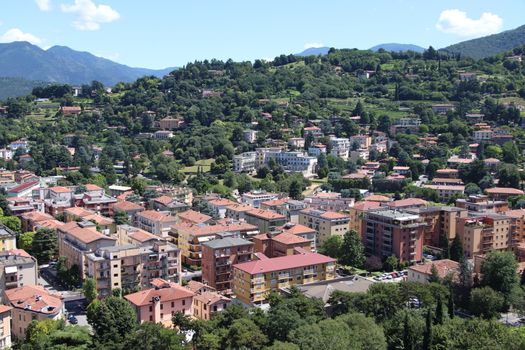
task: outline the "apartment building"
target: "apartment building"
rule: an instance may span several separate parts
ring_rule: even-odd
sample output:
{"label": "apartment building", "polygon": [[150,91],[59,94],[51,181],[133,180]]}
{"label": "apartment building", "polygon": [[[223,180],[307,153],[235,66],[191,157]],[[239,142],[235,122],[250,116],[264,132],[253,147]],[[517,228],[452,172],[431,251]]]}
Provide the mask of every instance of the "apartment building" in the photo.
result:
{"label": "apartment building", "polygon": [[190,265],[200,266],[202,257],[202,244],[216,238],[217,234],[226,233],[234,237],[247,238],[255,236],[259,233],[257,226],[242,222],[230,222],[228,223],[204,226],[202,225],[197,225],[179,224],[173,225],[171,230],[170,235],[174,241],[181,250],[182,258],[183,262]]}
{"label": "apartment building", "polygon": [[49,214],[38,211],[31,211],[29,212],[23,213],[20,217],[22,230],[23,232],[34,231],[37,224],[38,223],[44,221],[51,220],[55,219],[50,215]]}
{"label": "apartment building", "polygon": [[177,118],[170,116],[164,118],[159,121],[159,127],[164,130],[171,130],[178,129],[182,126],[184,125],[184,119],[180,118]]}
{"label": "apartment building", "polygon": [[288,199],[279,199],[269,200],[261,203],[260,207],[261,209],[270,210],[278,213],[282,215],[286,216],[288,222],[298,223],[299,212],[307,207],[307,205],[304,201],[295,200],[287,198]]}
{"label": "apartment building", "polygon": [[232,265],[234,264],[246,262],[251,260],[252,253],[254,252],[254,243],[241,238],[233,237],[228,237],[220,239],[214,239],[202,244],[202,281],[219,291],[228,290],[232,289],[232,283],[233,279],[232,272]]}
{"label": "apartment building", "polygon": [[373,255],[381,258],[393,255],[397,257],[400,262],[416,262],[422,260],[423,238],[424,223],[419,215],[412,214],[389,209],[382,209],[371,211],[364,214],[363,219],[361,235],[367,254]]}
{"label": "apartment building", "polygon": [[333,211],[347,211],[354,205],[355,199],[353,198],[345,198],[341,196],[341,193],[335,192],[318,192],[318,193],[311,195],[305,197],[304,201],[308,206],[308,207],[320,210]]}
{"label": "apartment building", "polygon": [[299,218],[299,224],[306,226],[317,231],[317,247],[323,244],[325,240],[334,235],[343,236],[349,227],[349,216],[350,215],[336,212],[319,210],[311,208],[307,208],[300,211]]}
{"label": "apartment building", "polygon": [[213,216],[219,218],[223,218],[225,217],[227,208],[232,205],[236,204],[236,203],[228,199],[222,198],[217,198],[213,199],[206,200],[208,209]]}
{"label": "apartment building", "polygon": [[249,305],[256,304],[262,304],[265,302],[269,292],[284,288],[320,281],[335,279],[336,260],[332,258],[316,253],[308,253],[297,249],[295,255],[291,255],[274,258],[269,258],[261,254],[256,254],[259,259],[233,266],[233,273],[234,277],[233,286],[233,291],[239,300],[245,304]]}
{"label": "apartment building", "polygon": [[[0,291],[3,291],[27,285],[38,285],[38,267],[36,259],[30,255],[25,251],[21,249],[12,250],[0,252]],[[0,299],[3,297],[0,294]]]}
{"label": "apartment building", "polygon": [[40,199],[44,200],[45,211],[51,215],[55,216],[64,212],[66,208],[73,206],[74,202],[73,191],[69,188],[61,186],[56,186],[48,188],[40,188]]}
{"label": "apartment building", "polygon": [[485,193],[489,196],[490,199],[495,200],[500,200],[505,201],[509,199],[510,197],[515,196],[523,195],[524,191],[515,188],[503,187],[496,187],[492,188],[485,189]]}
{"label": "apartment building", "polygon": [[38,190],[40,187],[40,182],[38,181],[27,181],[11,187],[7,189],[7,195],[9,198],[14,197],[18,198],[27,197],[31,197],[34,190]]}
{"label": "apartment building", "polygon": [[0,349],[11,349],[12,344],[11,333],[11,327],[12,319],[11,315],[12,309],[10,306],[4,305],[0,305]]}
{"label": "apartment building", "polygon": [[5,251],[9,250],[16,249],[16,233],[3,224],[0,224],[0,251]]}
{"label": "apartment building", "polygon": [[246,142],[251,143],[255,143],[255,142],[257,139],[257,135],[258,131],[254,130],[244,130],[243,132],[243,136]]}
{"label": "apartment building", "polygon": [[124,200],[116,203],[112,207],[114,215],[118,213],[125,213],[129,220],[132,222],[135,215],[140,212],[144,211],[145,209],[144,207],[138,204]]}
{"label": "apartment building", "polygon": [[350,142],[348,138],[341,138],[331,137],[330,140],[330,144],[331,148],[330,153],[334,156],[339,157],[346,160],[349,156],[350,146]]}
{"label": "apartment building", "polygon": [[88,221],[92,222],[96,224],[99,231],[107,235],[114,234],[116,231],[116,225],[113,219],[94,213],[96,212],[79,207],[72,207],[64,210],[64,214],[66,222],[77,221]]}
{"label": "apartment building", "polygon": [[85,267],[86,267],[85,255],[89,253],[94,252],[101,248],[115,246],[116,242],[115,238],[109,237],[97,231],[95,224],[88,222],[70,222],[57,229],[58,238],[59,254],[61,256],[66,257],[67,267],[70,269],[73,265],[77,265],[79,267],[81,276],[85,276],[86,271]]}
{"label": "apartment building", "polygon": [[359,233],[361,232],[362,222],[362,218],[366,212],[372,210],[377,209],[381,207],[381,203],[372,201],[361,201],[355,203],[349,210],[349,229],[354,230]]}
{"label": "apartment building", "polygon": [[372,142],[372,138],[370,136],[366,135],[354,135],[349,138],[350,146],[353,147],[356,145],[358,149],[367,149],[371,146]]}
{"label": "apartment building", "polygon": [[431,189],[436,190],[440,199],[440,200],[445,201],[445,202],[458,195],[463,195],[464,193],[465,186],[461,185],[441,185],[423,184],[422,187]]}
{"label": "apartment building", "polygon": [[135,222],[136,226],[144,230],[154,234],[162,238],[166,239],[171,226],[175,224],[177,220],[175,216],[171,216],[169,212],[160,212],[153,210],[145,210],[147,211],[138,212],[135,216]]}
{"label": "apartment building", "polygon": [[288,144],[290,148],[295,149],[304,149],[305,145],[305,140],[304,138],[292,137],[288,139]]}
{"label": "apartment building", "polygon": [[155,198],[151,200],[151,206],[153,210],[161,211],[165,211],[173,213],[181,212],[185,211],[189,209],[188,205],[182,202],[178,201],[171,196],[163,195],[162,196]]}
{"label": "apartment building", "polygon": [[75,196],[75,206],[82,207],[104,216],[109,217],[113,216],[113,212],[112,208],[115,203],[117,203],[117,199],[106,195],[104,189],[96,185],[92,184],[87,184],[83,187],[85,188],[85,192]]}
{"label": "apartment building", "polygon": [[472,212],[487,213],[503,213],[509,211],[509,203],[505,200],[495,200],[491,199],[486,195],[471,195],[467,198],[456,199],[456,206],[467,210]]}
{"label": "apartment building", "polygon": [[242,203],[248,204],[255,208],[259,208],[263,202],[265,202],[278,199],[279,195],[275,193],[272,193],[264,191],[250,191],[252,192],[247,192],[242,194],[241,199]]}
{"label": "apartment building", "polygon": [[181,272],[181,267],[180,250],[174,245],[170,243],[162,241],[157,241],[150,245],[135,245],[129,244],[103,248],[91,253],[86,254],[86,260],[87,268],[86,275],[94,279],[96,283],[97,292],[100,297],[105,297],[111,295],[111,290],[117,288],[127,291],[145,288],[149,287],[152,281],[157,278],[161,278],[168,281],[177,282],[180,280]]}
{"label": "apartment building", "polygon": [[244,203],[242,204],[235,204],[228,207],[226,209],[225,217],[228,218],[235,220],[245,220],[245,213],[254,209],[253,205],[248,204]]}
{"label": "apartment building", "polygon": [[448,168],[444,168],[446,169],[438,169],[436,172],[436,177],[439,178],[459,178],[459,171],[456,169]]}
{"label": "apartment building", "polygon": [[468,211],[462,208],[446,206],[432,206],[430,207],[410,208],[405,210],[406,212],[420,216],[425,224],[423,236],[424,245],[437,247],[441,246],[441,240],[445,238],[451,241],[455,238],[457,228],[456,225],[457,219],[467,217]]}
{"label": "apartment building", "polygon": [[144,290],[123,296],[134,307],[137,317],[137,322],[140,323],[148,322],[159,323],[168,328],[173,328],[172,318],[175,314],[180,312],[188,316],[192,316],[192,309],[194,293],[191,291],[175,283],[165,281],[161,279],[157,279],[154,283],[154,288]]}
{"label": "apartment building", "polygon": [[207,215],[190,209],[190,210],[185,211],[177,213],[176,218],[177,216],[178,223],[193,224],[207,224],[211,222],[213,218],[212,217]]}
{"label": "apartment building", "polygon": [[490,251],[499,250],[507,250],[512,248],[513,237],[510,228],[511,218],[498,214],[488,213],[481,216],[471,216],[457,219],[457,233],[460,237],[463,245],[463,249],[464,253],[467,258],[472,258],[476,255],[480,254],[484,254]]}
{"label": "apartment building", "polygon": [[421,120],[418,118],[400,118],[396,120],[395,120],[394,124],[390,128],[390,133],[394,136],[401,132],[402,133],[411,133],[418,132],[421,124]]}
{"label": "apartment building", "polygon": [[118,225],[116,233],[117,245],[125,245],[129,244],[138,245],[145,245],[152,244],[162,239],[158,236],[153,234],[146,231],[133,226],[127,225]]}
{"label": "apartment building", "polygon": [[239,173],[251,173],[257,171],[257,159],[256,152],[245,152],[240,154],[233,157],[233,168],[234,172]]}
{"label": "apartment building", "polygon": [[12,325],[11,329],[13,338],[21,340],[25,339],[27,329],[29,325],[33,320],[40,321],[48,319],[57,320],[64,318],[64,305],[60,295],[49,293],[43,286],[31,286],[27,285],[5,291],[6,302],[11,308],[11,315]]}
{"label": "apartment building", "polygon": [[525,209],[518,209],[514,210],[510,210],[504,213],[505,216],[509,217],[510,221],[510,227],[512,240],[511,243],[512,246],[515,247],[521,242],[525,242]]}
{"label": "apartment building", "polygon": [[305,248],[306,252],[307,251],[317,252],[317,248],[316,241],[317,231],[313,229],[303,225],[293,222],[289,222],[284,225],[278,228],[277,227],[277,231],[294,235],[301,237],[308,241],[310,244],[310,249]]}
{"label": "apartment building", "polygon": [[224,296],[215,292],[205,292],[200,294],[196,294],[193,299],[193,317],[204,320],[210,320],[215,314],[224,310],[231,304],[231,299]]}

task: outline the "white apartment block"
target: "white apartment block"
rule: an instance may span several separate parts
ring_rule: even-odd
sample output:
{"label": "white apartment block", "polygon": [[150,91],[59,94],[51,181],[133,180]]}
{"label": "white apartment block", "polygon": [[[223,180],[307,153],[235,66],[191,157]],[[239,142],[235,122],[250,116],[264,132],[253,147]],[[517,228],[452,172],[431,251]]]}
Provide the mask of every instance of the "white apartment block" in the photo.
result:
{"label": "white apartment block", "polygon": [[244,172],[251,173],[257,169],[256,156],[256,152],[246,152],[241,154],[233,156],[233,165],[234,171],[239,173]]}
{"label": "white apartment block", "polygon": [[344,160],[348,159],[350,147],[350,140],[346,138],[339,138],[333,137],[330,139],[331,147],[331,154],[337,157],[343,158]]}
{"label": "white apartment block", "polygon": [[284,151],[280,148],[257,148],[255,152],[246,152],[236,156],[234,156],[234,172],[251,172],[266,165],[273,158],[287,172],[300,172],[306,177],[314,177],[317,164],[317,158],[306,155],[304,152],[297,151],[289,152]]}
{"label": "white apartment block", "polygon": [[480,130],[476,130],[473,132],[473,136],[474,140],[479,141],[484,140],[488,140],[492,139],[493,135],[494,134],[492,130],[482,129]]}

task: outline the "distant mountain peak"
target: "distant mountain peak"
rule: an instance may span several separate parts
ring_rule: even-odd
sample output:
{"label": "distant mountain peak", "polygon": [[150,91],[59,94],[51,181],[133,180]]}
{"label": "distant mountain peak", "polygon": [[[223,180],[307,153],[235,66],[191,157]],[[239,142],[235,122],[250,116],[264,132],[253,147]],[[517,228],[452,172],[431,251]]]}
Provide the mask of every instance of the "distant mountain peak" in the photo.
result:
{"label": "distant mountain peak", "polygon": [[372,51],[377,51],[381,49],[383,49],[386,51],[395,52],[408,51],[421,52],[419,53],[424,52],[424,48],[417,45],[412,44],[390,43],[383,43],[385,44],[380,44],[373,47],[369,49]]}
{"label": "distant mountain peak", "polygon": [[310,47],[312,48],[308,48],[301,52],[295,55],[298,56],[307,56],[316,55],[314,56],[321,55],[326,55],[328,52],[330,48],[331,47]]}

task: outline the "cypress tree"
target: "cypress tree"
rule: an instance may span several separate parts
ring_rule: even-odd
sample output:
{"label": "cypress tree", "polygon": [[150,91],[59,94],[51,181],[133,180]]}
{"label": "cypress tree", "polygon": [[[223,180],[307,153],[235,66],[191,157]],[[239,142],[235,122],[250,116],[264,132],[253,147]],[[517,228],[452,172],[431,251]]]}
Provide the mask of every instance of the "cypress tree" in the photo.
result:
{"label": "cypress tree", "polygon": [[448,314],[450,319],[453,319],[454,317],[454,313],[455,309],[453,296],[452,289],[451,289],[449,293],[448,302]]}
{"label": "cypress tree", "polygon": [[443,305],[442,300],[440,295],[438,295],[436,307],[435,318],[435,324],[443,324]]}
{"label": "cypress tree", "polygon": [[426,325],[423,342],[423,345],[422,349],[425,350],[430,350],[432,345],[432,340],[433,336],[432,331],[432,314],[430,308],[428,308],[426,318]]}

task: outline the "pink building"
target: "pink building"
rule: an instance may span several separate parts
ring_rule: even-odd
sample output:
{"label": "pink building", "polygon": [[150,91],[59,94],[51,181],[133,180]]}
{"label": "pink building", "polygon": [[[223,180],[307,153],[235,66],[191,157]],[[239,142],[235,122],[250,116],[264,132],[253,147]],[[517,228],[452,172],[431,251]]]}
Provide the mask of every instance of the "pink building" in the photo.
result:
{"label": "pink building", "polygon": [[150,283],[155,287],[126,295],[125,299],[129,301],[135,309],[137,316],[138,323],[150,322],[161,323],[166,327],[172,328],[172,318],[177,312],[181,312],[189,316],[193,315],[192,306],[195,293],[175,283],[169,282],[162,279],[155,279]]}

